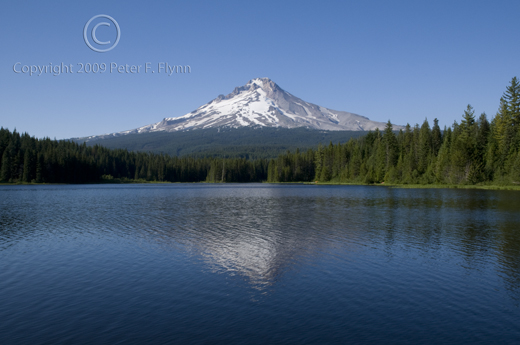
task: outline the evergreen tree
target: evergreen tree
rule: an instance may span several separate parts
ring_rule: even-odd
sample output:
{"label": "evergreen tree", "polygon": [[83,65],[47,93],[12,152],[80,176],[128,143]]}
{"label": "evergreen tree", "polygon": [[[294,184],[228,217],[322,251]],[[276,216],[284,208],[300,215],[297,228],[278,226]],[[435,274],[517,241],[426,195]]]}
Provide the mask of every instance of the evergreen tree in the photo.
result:
{"label": "evergreen tree", "polygon": [[0,176],[0,182],[8,182],[11,178],[11,164],[12,158],[8,149],[5,149],[3,153],[1,161]]}
{"label": "evergreen tree", "polygon": [[427,119],[425,119],[419,131],[418,159],[417,169],[420,174],[422,174],[426,171],[431,160],[432,148],[432,137],[430,127]]}
{"label": "evergreen tree", "polygon": [[36,173],[36,181],[37,183],[41,183],[44,182],[43,179],[43,168],[44,164],[43,155],[40,153],[39,152],[37,156]]}
{"label": "evergreen tree", "polygon": [[25,153],[24,157],[23,174],[23,179],[22,177],[23,182],[32,182],[30,181],[34,178],[34,174],[33,171],[35,167],[34,166],[34,161],[32,152],[30,150],[26,150]]}
{"label": "evergreen tree", "polygon": [[398,157],[398,144],[397,139],[393,131],[393,126],[389,120],[387,123],[383,136],[383,140],[385,148],[385,170],[387,171],[396,165]]}
{"label": "evergreen tree", "polygon": [[503,97],[507,105],[507,110],[514,126],[515,126],[517,131],[519,131],[520,121],[520,83],[517,78],[518,77],[513,77],[511,81],[511,85],[509,85],[504,93]]}
{"label": "evergreen tree", "polygon": [[321,144],[319,144],[315,157],[315,180],[320,180],[324,163],[324,150]]}
{"label": "evergreen tree", "polygon": [[451,147],[452,132],[450,128],[444,130],[444,139],[439,151],[435,167],[435,175],[437,182],[444,183],[448,183],[450,175]]}
{"label": "evergreen tree", "polygon": [[438,124],[438,120],[436,117],[434,120],[434,124],[431,132],[432,140],[432,154],[435,158],[437,156],[439,151],[442,144],[442,134],[440,128]]}

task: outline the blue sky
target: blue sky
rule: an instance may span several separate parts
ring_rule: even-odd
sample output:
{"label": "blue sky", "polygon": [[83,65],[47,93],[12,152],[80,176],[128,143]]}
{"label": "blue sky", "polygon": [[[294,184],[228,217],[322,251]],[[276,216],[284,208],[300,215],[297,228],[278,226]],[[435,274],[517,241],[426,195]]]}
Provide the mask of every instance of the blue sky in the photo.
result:
{"label": "blue sky", "polygon": [[[37,137],[68,138],[121,131],[160,121],[165,117],[181,116],[255,77],[269,77],[285,90],[307,101],[333,109],[357,113],[373,120],[413,125],[438,118],[442,126],[459,121],[467,104],[471,104],[478,114],[485,111],[491,120],[498,108],[500,97],[513,76],[520,76],[520,1],[200,1],[22,1],[2,3],[0,15],[0,126],[28,133]],[[117,46],[109,52],[97,53],[88,48],[83,39],[83,29],[88,20],[98,14],[107,14],[117,20],[122,35]],[[77,73],[81,63],[142,65],[141,73]],[[13,72],[16,62],[18,71],[23,65],[73,64],[73,73],[32,75]],[[192,67],[190,74],[143,73],[146,61],[156,70],[159,62]],[[98,28],[99,40],[111,40],[113,26]]]}

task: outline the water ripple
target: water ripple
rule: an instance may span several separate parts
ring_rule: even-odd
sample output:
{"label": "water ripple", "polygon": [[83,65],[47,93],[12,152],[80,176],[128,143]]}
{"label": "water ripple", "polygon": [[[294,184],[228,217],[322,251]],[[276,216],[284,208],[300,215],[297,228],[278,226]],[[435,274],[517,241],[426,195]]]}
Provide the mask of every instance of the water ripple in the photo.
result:
{"label": "water ripple", "polygon": [[248,338],[253,342],[387,342],[390,338],[397,342],[473,342],[502,339],[506,342],[518,336],[520,289],[520,207],[516,193],[503,191],[439,190],[414,190],[356,186],[232,185],[148,185],[109,186],[0,186],[0,258],[3,264],[0,274],[0,338],[12,343],[92,342],[137,342],[152,338],[164,342],[185,340],[235,342]]}

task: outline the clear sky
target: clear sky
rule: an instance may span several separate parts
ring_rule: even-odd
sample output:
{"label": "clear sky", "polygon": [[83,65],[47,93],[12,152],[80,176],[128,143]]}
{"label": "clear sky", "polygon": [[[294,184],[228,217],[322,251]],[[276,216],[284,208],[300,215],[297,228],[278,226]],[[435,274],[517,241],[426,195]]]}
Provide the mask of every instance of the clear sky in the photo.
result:
{"label": "clear sky", "polygon": [[[520,76],[520,1],[301,1],[21,1],[2,1],[0,15],[0,126],[28,133],[37,137],[66,138],[101,134],[131,129],[188,113],[221,94],[225,94],[257,77],[269,77],[285,90],[305,100],[328,108],[356,113],[377,121],[391,120],[395,124],[417,123],[438,118],[442,126],[459,121],[467,104],[471,104],[478,114],[485,111],[490,119],[495,115],[502,94],[513,76]],[[120,26],[120,41],[111,51],[101,53],[90,50],[83,38],[84,25],[97,14],[110,15]],[[40,75],[20,72],[24,66],[47,66],[72,65],[72,73],[44,73]],[[191,73],[157,73],[159,62],[191,66]],[[96,39],[115,42],[116,31],[113,25],[98,25]],[[110,73],[110,63],[141,66],[140,73]],[[78,73],[81,64],[107,64],[105,73]],[[146,74],[144,69],[147,62],[151,68]],[[92,31],[97,18],[86,31]]]}

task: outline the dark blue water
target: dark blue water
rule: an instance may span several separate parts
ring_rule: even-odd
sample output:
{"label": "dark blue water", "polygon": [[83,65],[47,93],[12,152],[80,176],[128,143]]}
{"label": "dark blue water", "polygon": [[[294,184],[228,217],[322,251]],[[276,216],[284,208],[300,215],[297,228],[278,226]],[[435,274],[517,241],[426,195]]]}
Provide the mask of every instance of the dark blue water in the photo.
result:
{"label": "dark blue water", "polygon": [[44,186],[0,186],[0,344],[77,344],[190,343],[255,344],[394,343],[403,344],[436,343],[487,343],[520,344],[520,192],[434,189],[393,189],[382,187],[350,186],[160,184],[138,185]]}

